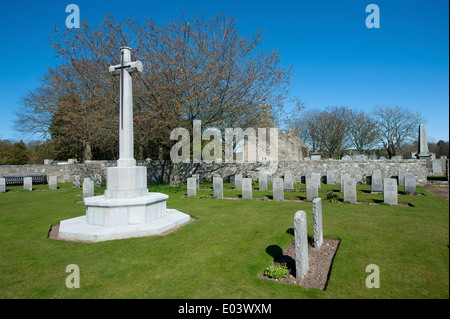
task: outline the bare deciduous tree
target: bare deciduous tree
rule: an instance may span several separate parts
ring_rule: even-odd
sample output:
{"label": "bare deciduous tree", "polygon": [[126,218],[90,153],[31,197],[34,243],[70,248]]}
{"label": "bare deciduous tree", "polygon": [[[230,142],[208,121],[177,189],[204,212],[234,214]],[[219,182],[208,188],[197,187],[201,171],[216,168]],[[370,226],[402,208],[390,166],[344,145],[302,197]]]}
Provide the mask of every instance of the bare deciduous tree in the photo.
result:
{"label": "bare deciduous tree", "polygon": [[[108,65],[118,64],[119,48],[125,45],[132,47],[133,59],[142,61],[145,67],[143,73],[133,76],[133,88],[136,150],[141,157],[155,156],[162,149],[168,150],[174,142],[169,139],[170,131],[178,126],[192,130],[193,120],[201,120],[203,129],[212,126],[220,128],[231,127],[249,127],[258,123],[262,108],[268,108],[273,122],[283,114],[283,103],[287,101],[291,68],[282,68],[279,52],[260,49],[264,40],[262,32],[256,32],[250,37],[238,36],[235,20],[221,13],[213,19],[206,19],[200,15],[189,19],[184,17],[159,25],[149,18],[143,23],[131,19],[125,22],[119,22],[109,15],[97,28],[84,22],[79,30],[56,30],[49,43],[63,63],[54,68],[49,68],[43,79],[42,86],[26,95],[23,100],[23,107],[17,111],[16,129],[21,132],[36,133],[49,137],[62,139],[60,145],[70,145],[68,141],[77,141],[84,145],[83,158],[88,160],[90,147],[93,154],[117,154],[119,103],[119,81],[108,74]],[[76,133],[78,127],[88,130],[82,134]]]}
{"label": "bare deciduous tree", "polygon": [[417,138],[417,128],[424,120],[420,113],[412,111],[405,107],[397,106],[378,106],[373,113],[375,118],[378,131],[378,137],[383,146],[386,150],[389,158],[395,156],[403,145]]}

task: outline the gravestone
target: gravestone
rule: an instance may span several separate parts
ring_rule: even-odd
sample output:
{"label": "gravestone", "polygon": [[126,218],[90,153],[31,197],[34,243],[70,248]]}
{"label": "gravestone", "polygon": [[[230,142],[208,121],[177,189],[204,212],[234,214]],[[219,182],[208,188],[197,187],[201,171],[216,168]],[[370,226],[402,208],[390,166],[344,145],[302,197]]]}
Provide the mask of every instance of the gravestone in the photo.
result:
{"label": "gravestone", "polygon": [[323,236],[322,215],[322,199],[320,198],[315,198],[312,203],[313,209],[313,219],[314,241],[314,247],[318,249],[320,248],[323,242]]}
{"label": "gravestone", "polygon": [[284,191],[292,191],[294,190],[293,181],[293,177],[291,173],[292,172],[285,172],[284,179]]}
{"label": "gravestone", "polygon": [[317,178],[313,176],[314,177],[308,178],[306,180],[306,199],[308,200],[312,200],[317,197],[318,197],[318,187],[319,189]]}
{"label": "gravestone", "polygon": [[234,181],[235,183],[235,189],[242,189],[242,173],[241,173],[234,175],[235,181]]}
{"label": "gravestone", "polygon": [[80,179],[80,175],[73,175],[72,178],[72,182],[73,188],[80,188],[81,186]]}
{"label": "gravestone", "polygon": [[252,199],[252,179],[250,178],[243,178],[242,181],[242,198],[245,199]]}
{"label": "gravestone", "polygon": [[397,183],[396,179],[389,178],[385,178],[384,180],[383,178],[383,202],[391,205],[398,205]]}
{"label": "gravestone", "polygon": [[432,168],[432,161],[431,157],[426,157],[426,168],[427,170],[431,170]]}
{"label": "gravestone", "polygon": [[348,178],[344,179],[344,191],[343,198],[344,202],[356,203],[357,199],[356,192],[356,180],[353,178]]}
{"label": "gravestone", "polygon": [[223,196],[223,179],[220,177],[214,176],[213,179],[213,193],[214,197],[218,198],[222,198]]}
{"label": "gravestone", "polygon": [[191,178],[187,178],[187,195],[188,197],[192,196],[196,196],[197,184],[197,178],[195,177],[189,177]]}
{"label": "gravestone", "polygon": [[192,178],[195,178],[196,180],[196,189],[199,189],[200,181],[200,174],[192,174]]}
{"label": "gravestone", "polygon": [[89,178],[85,178],[83,181],[83,199],[84,199],[95,196],[94,195],[94,182]]}
{"label": "gravestone", "polygon": [[315,179],[317,183],[316,183],[318,188],[322,187],[321,186],[321,174],[319,173],[314,173],[314,172],[310,174],[310,177],[306,177],[305,180],[305,184],[307,184],[306,180],[309,179]]}
{"label": "gravestone", "polygon": [[307,222],[306,213],[303,211],[297,211],[294,217],[295,256],[296,274],[296,279],[303,279],[309,269],[308,248],[307,226]]}
{"label": "gravestone", "polygon": [[49,176],[49,190],[56,190],[57,188],[57,176]]}
{"label": "gravestone", "polygon": [[358,179],[357,178],[357,171],[355,170],[350,170],[349,172],[350,178],[356,179],[355,180],[357,184]]}
{"label": "gravestone", "polygon": [[399,169],[398,172],[398,185],[403,186],[405,185],[404,179],[407,174],[408,173],[404,170]]}
{"label": "gravestone", "polygon": [[383,192],[383,180],[381,176],[381,171],[379,174],[375,173],[374,172],[371,178],[371,193],[374,194]]}
{"label": "gravestone", "polygon": [[415,195],[416,195],[416,177],[413,175],[412,175],[409,174],[404,177],[404,190],[406,194]]}
{"label": "gravestone", "polygon": [[281,178],[273,178],[273,200],[284,200],[284,190],[283,179]]}
{"label": "gravestone", "polygon": [[0,193],[2,193],[6,192],[6,179],[4,178],[0,178]]}
{"label": "gravestone", "polygon": [[326,176],[327,180],[327,184],[334,184],[334,171],[330,170],[327,170],[327,174]]}
{"label": "gravestone", "polygon": [[94,183],[94,187],[102,187],[102,176],[99,174],[95,172],[92,172],[91,175],[91,179]]}
{"label": "gravestone", "polygon": [[340,181],[340,191],[343,192],[344,192],[345,185],[344,184],[344,180],[350,178],[350,174],[346,173],[345,174],[341,174]]}
{"label": "gravestone", "polygon": [[263,174],[259,176],[259,190],[262,191],[266,191],[268,190],[267,183],[267,175]]}
{"label": "gravestone", "polygon": [[32,177],[24,177],[23,180],[23,186],[25,190],[33,191],[32,190]]}
{"label": "gravestone", "polygon": [[441,160],[439,159],[436,159],[432,160],[432,172],[434,176],[439,176],[443,175]]}

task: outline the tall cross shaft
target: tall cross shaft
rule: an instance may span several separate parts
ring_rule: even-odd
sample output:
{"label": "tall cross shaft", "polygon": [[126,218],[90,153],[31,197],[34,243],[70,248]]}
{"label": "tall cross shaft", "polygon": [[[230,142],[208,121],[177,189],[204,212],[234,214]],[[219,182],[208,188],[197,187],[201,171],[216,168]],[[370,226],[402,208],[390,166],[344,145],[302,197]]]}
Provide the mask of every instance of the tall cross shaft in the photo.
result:
{"label": "tall cross shaft", "polygon": [[132,80],[131,74],[137,72],[142,72],[143,66],[141,61],[131,62],[131,48],[125,46],[121,48],[121,63],[118,65],[110,66],[109,71],[113,76],[120,75],[120,114],[119,137],[119,159],[117,162],[117,167],[126,167],[135,166],[136,162],[134,158],[133,118]]}

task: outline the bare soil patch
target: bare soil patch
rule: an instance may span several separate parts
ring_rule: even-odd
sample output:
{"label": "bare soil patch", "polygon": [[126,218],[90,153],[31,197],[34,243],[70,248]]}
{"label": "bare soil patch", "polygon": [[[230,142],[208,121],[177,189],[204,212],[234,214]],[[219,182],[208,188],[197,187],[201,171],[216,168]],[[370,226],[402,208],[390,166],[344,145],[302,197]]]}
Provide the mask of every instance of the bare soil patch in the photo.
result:
{"label": "bare soil patch", "polygon": [[[286,264],[290,271],[290,273],[287,277],[279,279],[273,279],[261,274],[260,277],[266,279],[288,284],[292,284],[310,288],[314,288],[322,290],[325,290],[331,270],[333,260],[339,246],[340,240],[335,238],[324,238],[323,244],[319,250],[309,245],[308,251],[309,269],[304,278],[300,280],[296,278],[295,267],[295,239],[289,244],[281,255],[274,260],[273,264]],[[308,241],[313,241],[310,237]]]}
{"label": "bare soil patch", "polygon": [[448,204],[449,202],[449,184],[447,183],[435,183],[431,182],[424,185],[423,184],[424,189],[436,196],[443,198]]}

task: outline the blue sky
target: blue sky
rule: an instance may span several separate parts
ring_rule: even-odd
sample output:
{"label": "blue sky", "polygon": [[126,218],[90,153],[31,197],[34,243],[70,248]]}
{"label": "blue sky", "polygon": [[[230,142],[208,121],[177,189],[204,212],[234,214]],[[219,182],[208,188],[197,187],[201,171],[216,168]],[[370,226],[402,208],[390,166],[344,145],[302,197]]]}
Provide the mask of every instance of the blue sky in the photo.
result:
{"label": "blue sky", "polygon": [[[38,86],[47,66],[56,66],[58,62],[46,41],[53,32],[53,25],[65,29],[66,5],[73,3],[80,7],[81,19],[95,24],[109,14],[122,18],[132,17],[136,19],[148,17],[161,21],[180,16],[181,12],[187,15],[201,13],[206,16],[213,16],[223,11],[237,19],[239,34],[245,35],[260,30],[265,31],[265,47],[278,49],[286,67],[292,65],[291,94],[307,101],[309,108],[321,108],[334,105],[341,105],[369,111],[378,105],[398,105],[422,112],[426,120],[425,124],[428,140],[449,140],[449,1],[439,0],[402,1],[398,0],[290,1],[237,0],[207,1],[180,0],[90,1],[79,0],[61,1],[10,1],[2,3],[2,18],[0,22],[0,58],[2,62],[0,81],[0,139],[18,139],[22,138],[13,129],[14,111],[19,105],[21,97]],[[380,29],[368,29],[365,24],[366,16],[365,7],[372,3],[377,4],[380,10]]]}

